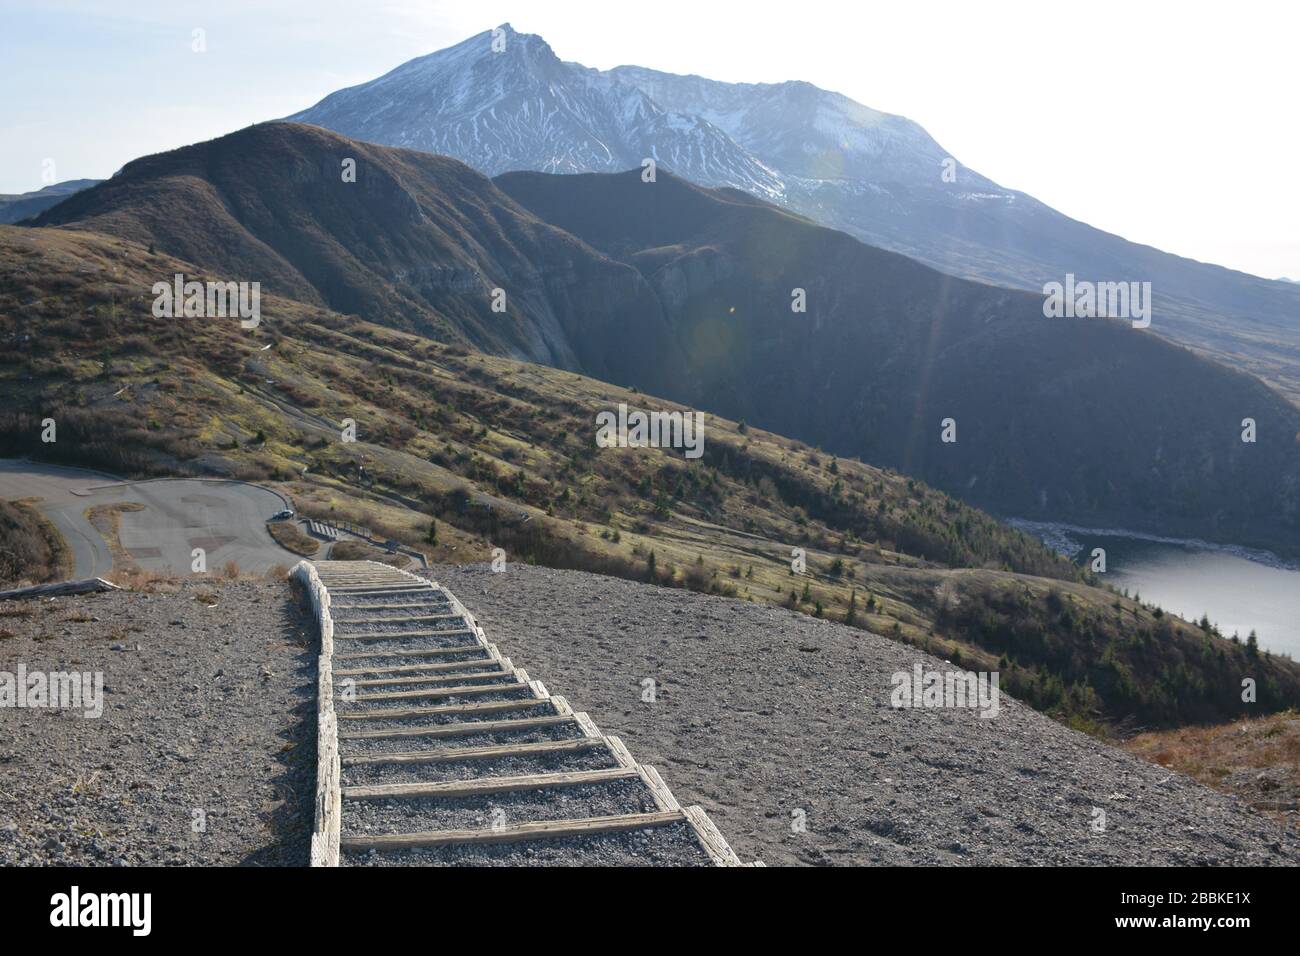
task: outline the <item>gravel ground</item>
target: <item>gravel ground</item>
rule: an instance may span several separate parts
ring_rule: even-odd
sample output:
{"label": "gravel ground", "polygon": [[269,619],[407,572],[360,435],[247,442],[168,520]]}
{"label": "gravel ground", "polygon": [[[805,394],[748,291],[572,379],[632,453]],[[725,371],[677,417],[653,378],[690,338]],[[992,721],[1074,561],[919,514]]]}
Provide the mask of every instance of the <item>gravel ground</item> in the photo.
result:
{"label": "gravel ground", "polygon": [[[0,865],[305,865],[308,859],[315,781],[315,627],[299,612],[286,583],[265,581],[185,582],[173,593],[122,592],[0,604],[0,671],[16,673],[20,662],[30,670],[103,672],[104,714],[92,719],[67,710],[0,708]],[[205,832],[191,832],[196,808],[207,814]]]}
{"label": "gravel ground", "polygon": [[705,866],[712,865],[686,824],[628,832],[585,837],[472,847],[452,847],[365,854],[343,852],[340,865],[403,866]]}
{"label": "gravel ground", "polygon": [[[1225,795],[1071,730],[1003,695],[998,715],[987,719],[966,708],[896,709],[890,705],[891,676],[921,662],[926,669],[953,670],[944,662],[886,638],[780,609],[587,574],[511,564],[503,574],[481,566],[434,568],[430,575],[457,595],[502,651],[578,709],[588,711],[604,733],[621,735],[636,759],[657,766],[682,805],[701,804],[743,860],[761,859],[770,865],[814,864],[1199,865],[1300,864],[1300,839]],[[655,682],[654,702],[642,701],[647,677]]]}

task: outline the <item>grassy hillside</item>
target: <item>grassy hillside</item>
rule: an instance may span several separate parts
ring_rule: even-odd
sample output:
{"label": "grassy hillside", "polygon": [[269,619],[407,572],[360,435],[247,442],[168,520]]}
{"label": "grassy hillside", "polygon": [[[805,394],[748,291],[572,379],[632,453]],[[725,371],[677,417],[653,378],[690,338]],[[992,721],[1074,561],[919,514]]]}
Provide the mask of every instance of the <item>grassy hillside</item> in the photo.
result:
{"label": "grassy hillside", "polygon": [[1300,818],[1300,715],[1294,710],[1217,726],[1185,728],[1140,734],[1126,742],[1127,749],[1143,758],[1186,774],[1209,786],[1222,790],[1277,818],[1285,826],[1293,826]]}
{"label": "grassy hillside", "polygon": [[[655,290],[688,360],[681,379],[703,385],[690,399],[704,408],[904,471],[996,513],[1098,527],[1125,527],[1253,545],[1300,557],[1300,412],[1256,379],[1213,363],[1120,320],[1044,318],[1042,296],[961,281],[729,190],[707,190],[667,175],[648,185],[635,172],[613,175],[503,174],[493,181],[527,210],[639,270]],[[1245,417],[1259,426],[1256,443],[1240,440]],[[955,442],[942,441],[941,421],[955,420]],[[793,311],[792,290],[804,291],[806,312]]]}
{"label": "grassy hillside", "polygon": [[[499,546],[510,560],[580,568],[794,607],[923,645],[973,669],[1001,669],[1004,690],[1082,726],[1165,725],[1238,716],[1240,677],[1256,677],[1261,709],[1280,709],[1300,700],[1300,667],[1269,655],[1250,656],[1245,648],[1087,583],[1079,572],[1025,535],[915,480],[715,416],[705,418],[705,455],[696,462],[657,448],[599,449],[594,443],[596,411],[622,403],[649,410],[678,408],[669,402],[555,369],[474,353],[292,300],[266,297],[261,327],[244,332],[235,320],[154,319],[149,288],[158,273],[201,271],[127,241],[88,233],[0,228],[0,332],[11,345],[0,364],[0,450],[123,472],[229,474],[269,482],[291,495],[302,513],[356,522],[425,549],[436,561],[488,561]],[[58,422],[58,443],[40,443],[40,421],[50,416]],[[791,571],[794,548],[806,551],[807,575]],[[355,421],[357,441],[343,441],[344,419]]]}
{"label": "grassy hillside", "polygon": [[[45,213],[37,222],[118,235],[225,275],[260,282],[265,290],[450,342],[652,388],[668,384],[669,370],[683,365],[650,288],[635,269],[604,256],[525,211],[478,172],[449,158],[361,143],[315,127],[276,123],[253,126],[214,140],[132,161],[117,176]],[[355,163],[355,181],[344,180],[343,163]],[[495,311],[495,289],[506,294]]]}
{"label": "grassy hillside", "polygon": [[[443,341],[562,368],[656,394],[908,474],[998,514],[1206,538],[1300,555],[1300,411],[1259,382],[1115,320],[1044,319],[1041,297],[957,279],[729,190],[703,190],[665,172],[649,184],[637,174],[562,176],[515,172],[490,180],[455,160],[350,140],[318,128],[276,122],[130,163],[115,177],[47,211],[37,222],[118,235],[234,278],[261,281],[266,290]],[[1257,422],[1257,442],[1240,440],[1245,418]],[[943,441],[941,422],[955,419],[956,442]],[[806,312],[793,311],[793,290],[803,290]],[[355,183],[343,176],[347,159],[356,162]]]}

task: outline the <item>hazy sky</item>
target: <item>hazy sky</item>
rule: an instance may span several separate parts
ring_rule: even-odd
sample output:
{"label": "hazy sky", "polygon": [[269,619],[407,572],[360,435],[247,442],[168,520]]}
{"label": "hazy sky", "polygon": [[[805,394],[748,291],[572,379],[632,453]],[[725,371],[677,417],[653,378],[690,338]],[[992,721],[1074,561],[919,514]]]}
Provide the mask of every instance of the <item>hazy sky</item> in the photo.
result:
{"label": "hazy sky", "polygon": [[[1026,191],[1067,214],[1141,243],[1262,275],[1300,277],[1300,55],[1300,3],[1278,2],[992,2],[800,0],[735,2],[474,0],[415,2],[223,0],[204,3],[181,0],[0,0],[0,193],[39,189],[48,160],[57,179],[107,176],[131,158],[208,138],[306,107],[337,88],[373,78],[412,57],[434,51],[502,22],[545,37],[560,57],[600,68],[629,63],[735,81],[803,79],[921,123],[955,158],[1004,185]],[[192,52],[195,29],[205,30],[206,53]]]}

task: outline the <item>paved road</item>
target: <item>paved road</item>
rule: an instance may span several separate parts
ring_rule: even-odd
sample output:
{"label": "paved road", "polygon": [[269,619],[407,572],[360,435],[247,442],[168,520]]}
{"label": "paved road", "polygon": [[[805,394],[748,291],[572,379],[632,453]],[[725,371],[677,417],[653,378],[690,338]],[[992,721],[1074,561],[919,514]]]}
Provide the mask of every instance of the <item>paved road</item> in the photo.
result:
{"label": "paved road", "polygon": [[132,502],[146,506],[140,511],[120,514],[119,540],[136,564],[145,569],[190,574],[193,548],[205,549],[208,571],[218,571],[230,560],[247,572],[259,573],[276,564],[294,565],[300,557],[278,546],[265,530],[265,520],[286,505],[281,497],[268,489],[240,482],[191,479],[164,479],[126,484],[102,473],[26,461],[0,459],[0,499],[39,498],[38,507],[60,531],[75,555],[75,577],[110,576],[113,566],[112,554],[103,538],[84,516],[85,510],[97,504]]}

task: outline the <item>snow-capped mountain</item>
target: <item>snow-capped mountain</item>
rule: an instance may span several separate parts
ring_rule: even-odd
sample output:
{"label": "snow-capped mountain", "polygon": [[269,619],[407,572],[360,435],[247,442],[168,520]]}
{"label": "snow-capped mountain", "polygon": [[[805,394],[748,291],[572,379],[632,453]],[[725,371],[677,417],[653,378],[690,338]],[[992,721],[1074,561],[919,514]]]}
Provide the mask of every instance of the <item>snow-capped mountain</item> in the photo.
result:
{"label": "snow-capped mountain", "polygon": [[703,117],[665,110],[641,90],[612,76],[561,61],[540,36],[517,33],[507,24],[449,48],[405,63],[379,79],[334,93],[315,106],[287,119],[320,125],[355,138],[453,156],[492,176],[515,169],[563,173],[625,171],[651,158],[687,178],[708,185],[729,185],[778,201],[784,192],[780,177]]}
{"label": "snow-capped mountain", "polygon": [[[722,83],[697,76],[680,76],[635,66],[621,66],[605,73],[641,90],[666,109],[699,116],[723,130],[764,163],[789,175],[811,180],[893,181],[931,188],[942,182],[943,163],[950,157],[918,124],[899,116],[881,112],[802,81],[767,84]],[[996,192],[997,186],[966,169],[970,186]]]}
{"label": "snow-capped mountain", "polygon": [[701,185],[734,187],[955,275],[1036,291],[1070,273],[1098,281],[1150,281],[1153,289],[1153,331],[1258,373],[1300,402],[1300,285],[1271,281],[1161,252],[1091,227],[963,166],[914,121],[875,110],[805,82],[742,85],[624,65],[604,72],[560,59],[541,37],[516,32],[507,24],[406,64],[375,80],[337,92],[288,119],[322,126],[356,139],[450,155],[492,175],[518,170],[564,173],[621,171],[640,167],[646,157]]}

